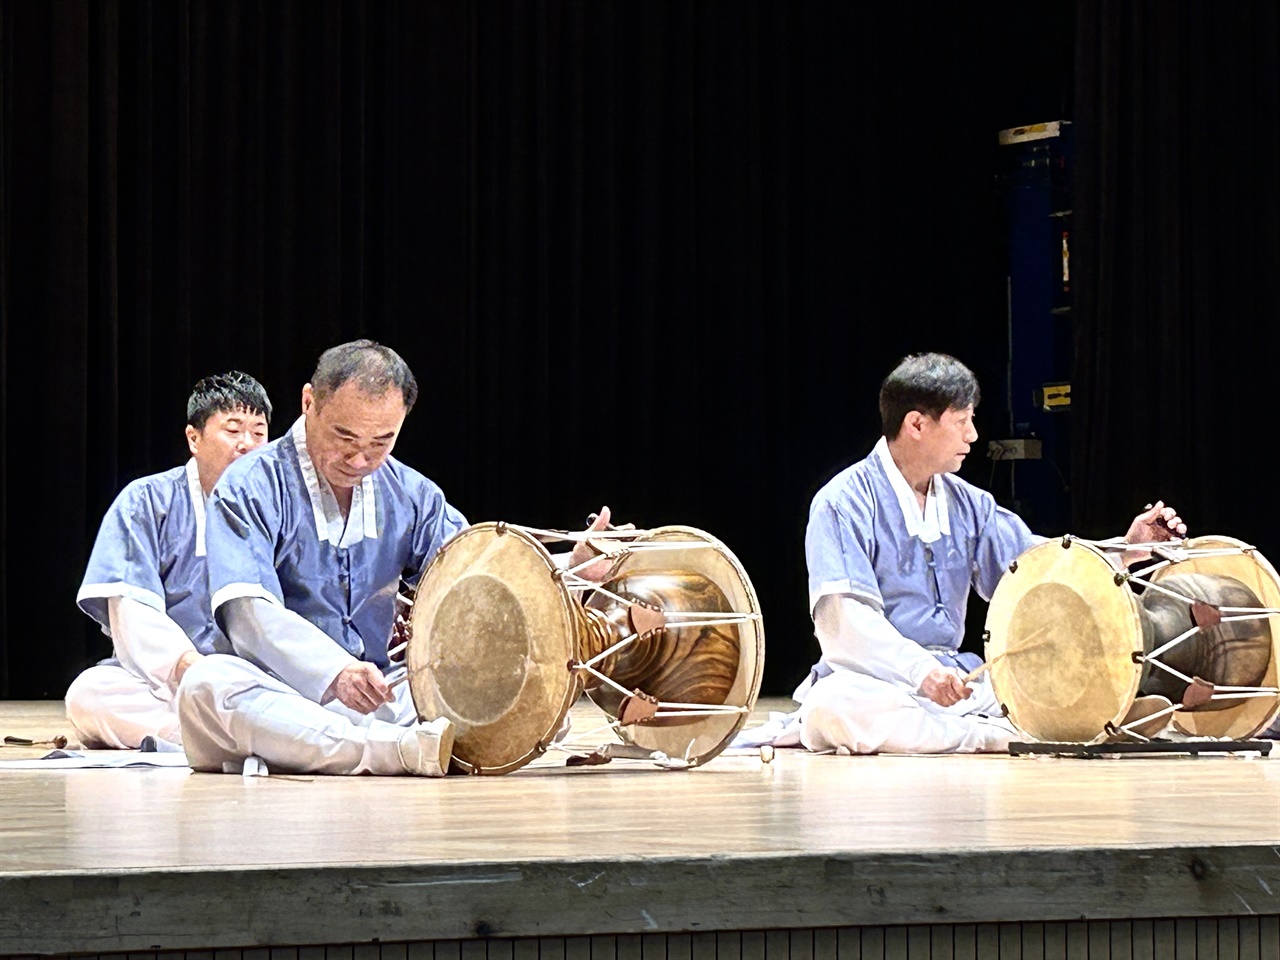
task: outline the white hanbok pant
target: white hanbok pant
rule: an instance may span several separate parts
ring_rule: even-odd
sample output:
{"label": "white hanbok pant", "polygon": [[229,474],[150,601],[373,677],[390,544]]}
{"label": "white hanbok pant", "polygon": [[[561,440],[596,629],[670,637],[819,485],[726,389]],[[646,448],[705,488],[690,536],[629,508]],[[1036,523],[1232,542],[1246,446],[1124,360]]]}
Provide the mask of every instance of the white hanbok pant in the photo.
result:
{"label": "white hanbok pant", "polygon": [[943,753],[1005,752],[1010,742],[1019,738],[1016,730],[1004,717],[986,676],[971,682],[972,696],[950,707],[943,707],[917,693],[910,693],[901,686],[849,670],[838,670],[814,682],[805,695],[798,713],[800,743],[812,750],[865,754],[882,752],[927,754]]}
{"label": "white hanbok pant", "polygon": [[218,772],[237,770],[249,756],[262,758],[272,772],[404,775],[398,747],[400,736],[417,718],[407,682],[395,688],[396,700],[369,715],[359,714],[335,700],[321,706],[243,658],[212,654],[193,665],[184,675],[177,696],[183,743],[189,763],[195,770]]}
{"label": "white hanbok pant", "polygon": [[180,727],[173,695],[167,686],[157,684],[118,665],[98,664],[83,671],[70,685],[65,695],[65,712],[68,720],[85,746],[91,748],[136,749],[147,735],[180,743]]}

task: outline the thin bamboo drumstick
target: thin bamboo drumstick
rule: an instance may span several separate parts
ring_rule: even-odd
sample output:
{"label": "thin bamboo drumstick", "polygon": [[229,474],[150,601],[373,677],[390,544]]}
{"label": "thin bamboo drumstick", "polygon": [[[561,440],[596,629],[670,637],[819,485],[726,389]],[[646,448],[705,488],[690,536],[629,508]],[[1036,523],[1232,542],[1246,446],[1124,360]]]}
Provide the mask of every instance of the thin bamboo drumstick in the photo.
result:
{"label": "thin bamboo drumstick", "polygon": [[962,677],[962,683],[968,684],[990,668],[994,664],[1013,654],[1022,653],[1046,645],[1051,642],[1049,638],[1027,641],[1018,646],[1005,651],[980,665]]}

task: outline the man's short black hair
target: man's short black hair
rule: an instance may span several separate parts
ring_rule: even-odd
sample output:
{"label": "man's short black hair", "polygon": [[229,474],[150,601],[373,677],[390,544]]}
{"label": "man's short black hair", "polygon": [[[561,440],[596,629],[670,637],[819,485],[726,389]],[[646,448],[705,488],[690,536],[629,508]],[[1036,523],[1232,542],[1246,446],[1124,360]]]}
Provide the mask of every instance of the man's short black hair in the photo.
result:
{"label": "man's short black hair", "polygon": [[896,438],[906,415],[914,410],[936,419],[949,409],[962,409],[979,404],[980,390],[976,377],[968,367],[949,355],[937,353],[922,353],[905,356],[883,382],[879,396],[879,406],[884,436],[891,440]]}
{"label": "man's short black hair", "polygon": [[418,394],[416,379],[405,361],[392,349],[368,339],[361,339],[329,348],[320,357],[310,382],[317,406],[321,405],[344,384],[353,381],[361,392],[372,397],[378,397],[391,389],[400,389],[407,412],[412,409]]}
{"label": "man's short black hair", "polygon": [[189,398],[187,408],[187,424],[202,432],[209,418],[216,413],[227,413],[242,411],[262,416],[270,423],[272,407],[264,387],[255,379],[242,371],[234,370],[204,378],[196,383]]}

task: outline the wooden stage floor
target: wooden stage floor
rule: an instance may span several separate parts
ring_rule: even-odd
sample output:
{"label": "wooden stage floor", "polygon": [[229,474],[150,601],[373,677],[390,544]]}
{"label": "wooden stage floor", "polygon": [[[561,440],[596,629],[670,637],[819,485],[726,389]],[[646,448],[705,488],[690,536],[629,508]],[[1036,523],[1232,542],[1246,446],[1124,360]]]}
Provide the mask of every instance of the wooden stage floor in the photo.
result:
{"label": "wooden stage floor", "polygon": [[[835,757],[781,749],[769,764],[755,750],[723,755],[697,771],[669,772],[628,761],[571,770],[552,758],[497,778],[248,778],[152,768],[0,772],[0,955],[230,950],[245,958],[306,945],[346,945],[342,956],[553,957],[763,957],[1160,956],[1179,957],[1280,957],[1280,769],[1276,756],[1129,757],[1087,760],[1043,757]],[[0,702],[0,734],[41,737],[68,731],[58,703]],[[575,728],[598,725],[604,716],[586,701],[573,709]],[[761,700],[753,724],[790,701]],[[0,758],[18,759],[25,751],[8,747]]]}

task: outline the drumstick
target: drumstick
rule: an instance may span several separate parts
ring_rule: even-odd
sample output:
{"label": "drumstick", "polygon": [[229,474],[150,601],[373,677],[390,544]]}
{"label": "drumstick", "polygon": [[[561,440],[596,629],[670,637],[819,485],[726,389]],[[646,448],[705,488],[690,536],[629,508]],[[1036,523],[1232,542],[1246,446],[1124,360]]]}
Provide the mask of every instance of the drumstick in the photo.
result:
{"label": "drumstick", "polygon": [[962,685],[967,685],[987,670],[988,670],[994,661],[1003,658],[1003,654],[990,661],[986,661],[976,668],[964,675],[961,679]]}
{"label": "drumstick", "polygon": [[1024,642],[1019,646],[1009,649],[985,662],[961,678],[962,684],[968,684],[990,668],[995,663],[1010,655],[1027,651],[1045,645],[1051,641],[1047,639]]}
{"label": "drumstick", "polygon": [[67,747],[69,741],[67,737],[62,735],[58,735],[48,740],[34,740],[13,736],[5,736],[3,739],[3,746],[53,746],[59,749]]}

